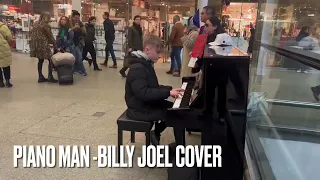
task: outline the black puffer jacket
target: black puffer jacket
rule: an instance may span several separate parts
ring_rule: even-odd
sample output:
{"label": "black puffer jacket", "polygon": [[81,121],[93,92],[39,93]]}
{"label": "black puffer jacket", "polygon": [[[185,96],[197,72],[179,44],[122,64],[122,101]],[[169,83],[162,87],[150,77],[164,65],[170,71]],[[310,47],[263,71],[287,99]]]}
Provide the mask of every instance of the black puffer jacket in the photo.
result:
{"label": "black puffer jacket", "polygon": [[125,91],[125,100],[128,108],[127,113],[128,117],[136,120],[149,121],[153,121],[160,120],[159,118],[162,116],[164,109],[158,106],[166,99],[170,96],[170,92],[173,87],[159,85],[157,77],[151,61],[148,61],[140,55],[136,55],[133,51],[133,56],[130,62],[131,66],[126,80]]}

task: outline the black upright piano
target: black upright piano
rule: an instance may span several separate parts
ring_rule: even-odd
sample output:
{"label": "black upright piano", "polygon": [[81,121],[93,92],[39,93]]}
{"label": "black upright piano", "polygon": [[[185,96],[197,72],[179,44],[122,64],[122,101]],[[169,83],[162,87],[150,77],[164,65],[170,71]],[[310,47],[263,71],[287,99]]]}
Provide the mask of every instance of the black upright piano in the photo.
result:
{"label": "black upright piano", "polygon": [[[201,145],[220,145],[222,148],[222,168],[198,168],[198,179],[205,180],[214,179],[229,180],[242,180],[243,176],[244,166],[243,168],[244,153],[246,114],[248,94],[249,74],[249,69],[250,57],[237,48],[232,46],[214,46],[206,45],[201,67],[202,74],[201,85],[198,89],[194,88],[197,83],[195,77],[183,77],[181,88],[185,89],[184,95],[175,100],[173,107],[168,110],[168,114],[167,125],[174,128],[176,144],[181,145],[186,145],[185,139],[186,129],[195,129],[201,133]],[[218,121],[217,99],[225,101],[225,120],[225,124]],[[226,86],[222,86],[226,92],[226,97],[224,98],[217,91],[218,88],[213,88],[218,81],[226,82]],[[170,180],[173,173],[177,175],[174,169],[168,169],[168,179]],[[184,170],[177,169],[182,177],[187,174],[188,168]],[[214,97],[214,104],[210,103]],[[207,115],[207,111],[212,112]]]}

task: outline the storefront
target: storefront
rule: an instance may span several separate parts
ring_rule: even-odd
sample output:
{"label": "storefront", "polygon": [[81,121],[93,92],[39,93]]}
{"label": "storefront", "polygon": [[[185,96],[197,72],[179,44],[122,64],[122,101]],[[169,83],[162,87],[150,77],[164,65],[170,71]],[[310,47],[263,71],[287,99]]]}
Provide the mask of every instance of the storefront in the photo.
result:
{"label": "storefront", "polygon": [[57,34],[58,24],[59,19],[63,16],[70,16],[72,10],[78,10],[81,14],[81,18],[83,22],[87,22],[90,16],[95,16],[97,19],[96,33],[97,39],[96,45],[97,55],[102,57],[105,56],[104,48],[105,44],[103,26],[103,12],[110,12],[110,19],[114,22],[116,31],[116,39],[114,45],[116,56],[120,59],[124,57],[125,42],[126,40],[125,33],[126,27],[131,26],[132,25],[134,16],[140,15],[142,19],[143,34],[154,34],[163,37],[164,28],[172,27],[172,19],[176,14],[185,19],[194,14],[196,8],[194,0],[188,0],[183,4],[178,4],[174,1],[140,0],[81,0],[32,0],[20,2],[13,0],[9,0],[6,5],[0,5],[0,19],[12,27],[14,33],[16,38],[14,44],[15,50],[29,53],[28,40],[29,38],[28,33],[34,21],[38,19],[42,10],[45,10],[51,13],[52,17],[52,21],[51,25],[54,36]]}

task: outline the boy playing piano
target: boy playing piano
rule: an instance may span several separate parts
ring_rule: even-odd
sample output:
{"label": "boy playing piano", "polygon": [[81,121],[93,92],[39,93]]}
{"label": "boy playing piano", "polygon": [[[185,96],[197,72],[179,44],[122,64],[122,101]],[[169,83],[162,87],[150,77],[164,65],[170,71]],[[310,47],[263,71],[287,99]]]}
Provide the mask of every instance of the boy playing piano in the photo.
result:
{"label": "boy playing piano", "polygon": [[159,59],[161,51],[163,47],[162,40],[158,37],[153,35],[149,35],[144,38],[143,47],[144,51],[135,51],[131,53],[132,57],[130,60],[130,69],[127,76],[125,88],[125,100],[128,108],[127,111],[127,116],[132,119],[136,120],[147,121],[155,121],[155,130],[151,134],[151,143],[155,145],[159,144],[161,132],[165,131],[166,125],[164,121],[162,121],[166,119],[167,108],[171,108],[173,104],[165,99],[169,97],[177,98],[178,96],[182,94],[183,90],[179,88],[177,89],[172,89],[172,87],[168,86],[159,85],[157,77],[154,68],[154,63]]}

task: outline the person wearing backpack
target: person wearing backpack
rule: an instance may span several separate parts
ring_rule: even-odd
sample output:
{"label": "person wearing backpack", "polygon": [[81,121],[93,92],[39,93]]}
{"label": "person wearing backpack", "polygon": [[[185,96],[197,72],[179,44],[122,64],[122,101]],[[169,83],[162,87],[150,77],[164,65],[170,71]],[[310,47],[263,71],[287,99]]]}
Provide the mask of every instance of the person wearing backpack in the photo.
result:
{"label": "person wearing backpack", "polygon": [[[1,53],[0,60],[0,88],[6,87],[9,88],[13,86],[10,82],[11,75],[11,71],[10,67],[12,63],[12,57],[11,50],[9,44],[12,38],[12,34],[7,25],[1,22],[0,23],[0,55]],[[5,83],[4,85],[3,78],[3,74],[5,79]]]}

